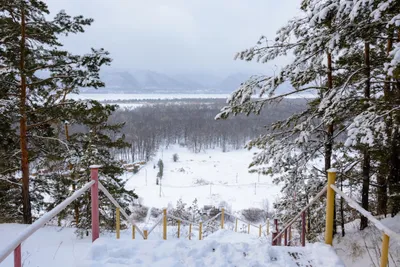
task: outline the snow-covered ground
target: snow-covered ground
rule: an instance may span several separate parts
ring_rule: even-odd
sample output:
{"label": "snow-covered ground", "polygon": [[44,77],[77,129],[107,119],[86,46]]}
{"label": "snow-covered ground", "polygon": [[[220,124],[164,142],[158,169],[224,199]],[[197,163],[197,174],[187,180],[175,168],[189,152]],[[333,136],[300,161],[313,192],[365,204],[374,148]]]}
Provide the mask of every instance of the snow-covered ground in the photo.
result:
{"label": "snow-covered ground", "polygon": [[[334,240],[334,247],[337,253],[347,266],[357,267],[376,266],[380,266],[380,259],[383,233],[370,223],[370,226],[362,231],[359,230],[360,220],[356,220],[345,225],[345,229],[346,233],[345,237],[337,236]],[[389,266],[400,266],[400,242],[391,238],[389,248]],[[393,218],[388,217],[380,221],[384,224],[384,225],[396,233],[400,233],[400,215],[398,215]]]}
{"label": "snow-covered ground", "polygon": [[[158,208],[167,207],[170,203],[174,206],[180,198],[189,205],[196,198],[200,206],[205,205],[213,205],[217,207],[223,202],[227,203],[229,208],[236,211],[252,207],[267,209],[268,204],[270,209],[273,203],[280,194],[280,187],[272,183],[272,177],[248,172],[248,166],[251,161],[254,151],[242,150],[236,150],[224,153],[220,150],[209,150],[198,153],[194,153],[185,148],[177,146],[173,146],[168,149],[162,150],[136,174],[127,172],[123,177],[128,180],[126,187],[135,190],[140,197],[143,205]],[[161,184],[161,198],[160,195],[160,186],[155,184],[158,170],[157,163],[160,158],[164,163],[164,174]],[[172,158],[175,153],[179,155],[179,160],[175,163]]]}
{"label": "snow-covered ground", "polygon": [[[47,227],[40,229],[22,245],[22,259],[24,267],[70,267],[74,266],[81,267],[112,267],[135,266],[146,267],[161,266],[165,267],[214,266],[271,266],[280,267],[309,266],[307,265],[326,267],[342,266],[339,259],[335,256],[331,248],[322,244],[309,244],[306,248],[284,247],[271,247],[269,238],[259,238],[252,235],[236,233],[228,230],[220,230],[200,241],[174,238],[169,231],[168,241],[161,240],[159,228],[149,236],[149,240],[137,239],[131,240],[129,230],[122,231],[120,240],[116,240],[112,233],[104,234],[92,246],[90,238],[78,239],[74,233],[74,228]],[[0,247],[3,247],[27,225],[9,224],[0,224]],[[0,266],[7,267],[13,265],[13,258],[11,254]]]}

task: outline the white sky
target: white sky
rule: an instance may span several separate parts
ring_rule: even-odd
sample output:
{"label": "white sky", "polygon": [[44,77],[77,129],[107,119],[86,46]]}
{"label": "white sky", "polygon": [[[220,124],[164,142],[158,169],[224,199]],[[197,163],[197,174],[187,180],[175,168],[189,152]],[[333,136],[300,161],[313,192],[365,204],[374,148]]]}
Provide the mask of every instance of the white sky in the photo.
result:
{"label": "white sky", "polygon": [[256,43],[262,34],[272,39],[276,31],[290,18],[298,13],[300,1],[286,0],[44,0],[48,5],[53,15],[63,8],[69,15],[82,15],[95,19],[94,24],[88,28],[86,33],[68,37],[64,41],[66,48],[76,53],[84,53],[91,47],[97,48],[102,47],[110,52],[113,59],[112,67],[123,69],[147,69],[166,73],[191,72],[211,72],[217,74],[222,74],[236,72],[272,72],[273,66],[232,60],[235,53],[252,46]]}

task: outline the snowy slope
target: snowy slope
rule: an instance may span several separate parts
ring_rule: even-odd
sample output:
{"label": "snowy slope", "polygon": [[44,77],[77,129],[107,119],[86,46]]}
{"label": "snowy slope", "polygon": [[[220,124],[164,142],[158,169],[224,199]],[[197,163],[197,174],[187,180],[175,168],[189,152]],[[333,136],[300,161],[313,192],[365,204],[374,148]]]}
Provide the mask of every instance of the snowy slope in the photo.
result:
{"label": "snowy slope", "polygon": [[[380,257],[382,241],[382,232],[370,224],[371,225],[362,231],[359,230],[360,220],[356,220],[345,225],[345,229],[346,233],[345,237],[336,237],[334,240],[334,246],[337,253],[347,266],[357,267],[372,266],[380,266]],[[389,251],[390,254],[389,259],[389,266],[400,266],[400,244],[395,240],[390,240]],[[386,218],[380,221],[387,227],[397,233],[400,233],[400,214],[393,218]]]}
{"label": "snowy slope", "polygon": [[[91,241],[91,236],[83,239],[78,239],[74,233],[75,229],[69,228],[51,227],[47,226],[42,228],[35,233],[26,241],[22,245],[22,261],[24,267],[52,267],[56,266],[63,267],[67,267],[76,266],[86,255],[90,249]],[[28,225],[12,224],[0,224],[0,247],[3,248],[21,232]],[[11,254],[4,262],[0,264],[0,267],[8,267],[13,266],[13,257]]]}
{"label": "snowy slope", "polygon": [[322,244],[313,244],[305,248],[285,247],[271,247],[269,242],[265,240],[249,237],[249,235],[220,230],[206,239],[199,241],[180,240],[176,239],[164,241],[165,240],[120,240],[100,239],[95,242],[90,251],[84,263],[78,266],[83,267],[95,266],[98,267],[120,267],[125,266],[158,267],[167,267],[216,266],[220,267],[227,266],[239,266],[241,267],[250,266],[254,267],[259,266],[285,266],[292,267],[305,266],[326,267],[343,266],[338,258],[330,247]]}
{"label": "snowy slope", "polygon": [[[251,161],[254,151],[242,150],[232,151],[224,153],[220,150],[208,150],[197,154],[193,153],[186,148],[174,146],[167,150],[162,150],[136,174],[130,173],[126,173],[124,178],[128,180],[126,187],[129,189],[134,189],[142,199],[142,204],[146,206],[160,208],[165,207],[169,204],[175,205],[180,198],[187,203],[191,203],[196,197],[200,206],[205,205],[213,205],[217,206],[224,201],[234,210],[239,210],[251,207],[256,207],[266,209],[268,202],[271,209],[273,203],[280,193],[280,187],[272,183],[272,177],[248,172],[248,165]],[[160,198],[160,186],[156,185],[156,177],[158,170],[156,166],[159,159],[163,159],[164,165],[164,176],[162,180],[161,193]],[[178,162],[173,162],[172,157],[176,152],[179,156]]]}

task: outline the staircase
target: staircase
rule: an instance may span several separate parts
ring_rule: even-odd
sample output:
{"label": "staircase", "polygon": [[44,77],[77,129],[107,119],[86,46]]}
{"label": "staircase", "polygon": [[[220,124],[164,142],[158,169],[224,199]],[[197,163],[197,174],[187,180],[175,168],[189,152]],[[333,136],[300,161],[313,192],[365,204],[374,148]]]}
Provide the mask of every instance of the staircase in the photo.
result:
{"label": "staircase", "polygon": [[[307,206],[280,230],[276,218],[270,235],[268,219],[265,225],[255,225],[245,222],[248,226],[247,234],[237,233],[238,218],[231,214],[227,214],[222,207],[221,212],[205,222],[195,223],[170,215],[165,208],[152,227],[140,229],[135,223],[125,212],[98,179],[98,170],[100,166],[93,165],[91,169],[91,181],[75,192],[68,198],[28,227],[21,231],[17,238],[0,250],[0,265],[13,251],[14,259],[14,267],[22,267],[22,260],[21,253],[22,243],[59,213],[68,205],[84,194],[87,190],[91,189],[92,227],[92,243],[88,255],[82,262],[78,262],[76,266],[87,267],[160,266],[164,267],[193,266],[253,266],[324,267],[344,266],[332,248],[334,200],[336,193],[367,218],[379,229],[383,232],[381,259],[380,267],[387,267],[388,261],[388,250],[390,237],[400,242],[400,235],[385,226],[334,185],[336,174],[334,169],[328,170],[328,185],[309,202]],[[325,244],[319,243],[306,244],[305,234],[306,230],[305,217],[307,208],[326,192],[327,193],[326,210]],[[116,207],[116,239],[100,238],[98,193],[100,189]],[[291,225],[301,217],[302,228],[300,236],[301,246],[297,246],[292,237]],[[220,218],[220,230],[204,238],[203,225]],[[132,227],[130,234],[121,237],[120,224],[120,213]],[[168,238],[167,218],[177,221],[176,238]],[[234,231],[225,230],[225,214],[235,218]],[[181,227],[185,223],[188,229],[187,237],[181,236]],[[162,230],[159,235],[149,235],[162,223]],[[251,227],[256,227],[258,231],[258,237],[249,235]],[[136,233],[142,237],[136,238]],[[283,246],[281,241],[284,236]]]}

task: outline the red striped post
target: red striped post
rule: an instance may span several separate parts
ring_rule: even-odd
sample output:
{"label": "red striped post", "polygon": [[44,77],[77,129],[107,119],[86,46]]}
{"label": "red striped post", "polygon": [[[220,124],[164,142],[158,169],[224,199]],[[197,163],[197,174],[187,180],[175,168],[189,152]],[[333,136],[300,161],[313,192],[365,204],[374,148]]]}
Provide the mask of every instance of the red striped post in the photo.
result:
{"label": "red striped post", "polygon": [[21,244],[19,244],[14,250],[14,267],[22,267],[21,254]]}
{"label": "red striped post", "polygon": [[301,243],[303,247],[305,246],[306,230],[306,213],[305,210],[302,214],[302,230],[301,239]]}
{"label": "red striped post", "polygon": [[100,166],[96,165],[92,165],[91,167],[90,165],[91,173],[91,179],[96,182],[92,185],[91,190],[91,201],[92,221],[92,242],[99,238],[99,212],[98,191],[98,170]]}

